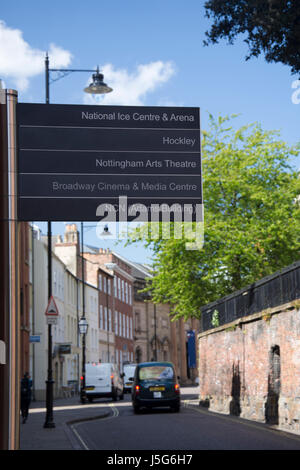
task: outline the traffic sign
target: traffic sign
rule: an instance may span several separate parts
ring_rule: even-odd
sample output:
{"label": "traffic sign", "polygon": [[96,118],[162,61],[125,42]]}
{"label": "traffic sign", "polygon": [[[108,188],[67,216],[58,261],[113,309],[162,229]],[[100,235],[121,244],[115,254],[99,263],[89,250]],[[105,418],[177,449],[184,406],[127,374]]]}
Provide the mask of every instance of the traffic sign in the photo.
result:
{"label": "traffic sign", "polygon": [[54,316],[55,317],[59,315],[59,312],[53,296],[51,296],[49,300],[48,305],[46,310],[45,315],[52,317]]}
{"label": "traffic sign", "polygon": [[39,343],[41,338],[41,336],[39,335],[30,335],[29,340],[30,343]]}
{"label": "traffic sign", "polygon": [[51,316],[47,315],[47,324],[50,325],[56,325],[57,323],[57,317],[53,316]]}
{"label": "traffic sign", "polygon": [[[202,203],[200,124],[199,108],[185,107],[158,107],[100,106],[40,104],[19,103],[17,107],[18,119],[18,161],[19,181],[18,214],[20,220],[72,220],[76,221],[93,220],[100,221],[97,207],[107,203],[117,208],[117,219],[120,197],[127,197],[128,205],[141,204],[150,212],[156,206],[177,204],[184,206],[188,205],[194,208]],[[131,220],[128,212],[126,220]]]}

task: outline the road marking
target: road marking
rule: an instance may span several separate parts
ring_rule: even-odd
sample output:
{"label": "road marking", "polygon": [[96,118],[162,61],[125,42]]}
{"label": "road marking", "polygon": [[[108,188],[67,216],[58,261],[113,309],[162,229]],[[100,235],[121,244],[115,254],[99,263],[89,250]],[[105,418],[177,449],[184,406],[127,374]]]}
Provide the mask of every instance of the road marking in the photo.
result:
{"label": "road marking", "polygon": [[76,436],[78,440],[79,440],[81,444],[84,448],[86,450],[90,450],[81,437],[75,428],[74,425],[71,425],[71,428],[73,432]]}
{"label": "road marking", "polygon": [[109,408],[112,408],[113,415],[112,417],[108,417],[108,419],[110,418],[114,418],[118,416],[119,416],[119,411],[117,407],[116,407],[112,404],[108,405],[111,407]]}
{"label": "road marking", "polygon": [[[81,424],[85,424],[89,421],[88,417],[86,421],[83,420],[77,423],[70,425],[70,427],[73,432],[85,450],[90,450],[89,448],[83,439],[80,435],[78,431],[76,430],[75,426],[77,426]],[[98,418],[102,420],[116,418],[118,415],[119,417],[119,410],[113,404],[109,404],[109,408],[110,407],[112,411],[112,415],[104,418]]]}

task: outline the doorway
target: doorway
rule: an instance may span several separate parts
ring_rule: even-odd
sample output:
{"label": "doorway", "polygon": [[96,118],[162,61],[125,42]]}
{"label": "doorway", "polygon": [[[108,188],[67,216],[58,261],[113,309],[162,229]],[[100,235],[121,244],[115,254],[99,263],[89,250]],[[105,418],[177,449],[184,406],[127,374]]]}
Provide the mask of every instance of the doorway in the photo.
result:
{"label": "doorway", "polygon": [[269,361],[268,384],[268,392],[267,401],[265,407],[265,419],[268,424],[279,424],[279,400],[281,385],[281,372],[280,353],[280,349],[279,345],[275,345],[271,347],[269,354]]}

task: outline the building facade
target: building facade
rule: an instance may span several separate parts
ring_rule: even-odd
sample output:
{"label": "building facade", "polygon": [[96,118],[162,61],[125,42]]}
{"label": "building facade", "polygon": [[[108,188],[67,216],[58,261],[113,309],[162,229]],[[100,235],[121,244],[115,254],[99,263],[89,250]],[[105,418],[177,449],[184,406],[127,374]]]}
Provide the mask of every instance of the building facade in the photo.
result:
{"label": "building facade", "polygon": [[135,362],[154,361],[169,361],[173,362],[176,368],[182,384],[194,383],[198,376],[197,359],[197,343],[195,340],[192,347],[188,347],[189,339],[189,333],[192,333],[194,338],[199,330],[199,320],[195,319],[189,319],[186,323],[182,319],[176,320],[172,320],[171,310],[169,304],[154,304],[151,299],[151,295],[145,291],[147,284],[147,280],[151,280],[152,275],[148,267],[138,263],[130,263],[132,268],[132,273],[134,277],[134,292],[133,309],[135,329],[134,337],[135,343]]}
{"label": "building facade", "polygon": [[[87,270],[87,277],[91,282],[95,282],[95,273],[98,272],[99,304],[99,316],[101,324],[107,333],[107,354],[101,357],[101,360],[108,357],[113,358],[121,371],[125,362],[133,362],[134,358],[134,331],[133,308],[133,283],[134,279],[131,274],[131,267],[128,261],[116,253],[106,249],[85,246],[84,258],[85,258]],[[114,343],[112,346],[110,338],[114,339]],[[114,353],[110,353],[110,347]]]}

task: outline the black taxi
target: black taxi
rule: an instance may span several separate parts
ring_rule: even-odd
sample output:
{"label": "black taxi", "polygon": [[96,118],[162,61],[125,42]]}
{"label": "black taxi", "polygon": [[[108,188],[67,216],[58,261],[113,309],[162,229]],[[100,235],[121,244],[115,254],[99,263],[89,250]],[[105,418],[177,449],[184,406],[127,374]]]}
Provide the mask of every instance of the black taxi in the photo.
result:
{"label": "black taxi", "polygon": [[135,414],[139,412],[141,408],[170,407],[173,411],[180,412],[180,389],[174,366],[171,362],[146,362],[144,363],[139,363],[136,368],[134,378],[132,389],[132,403]]}

